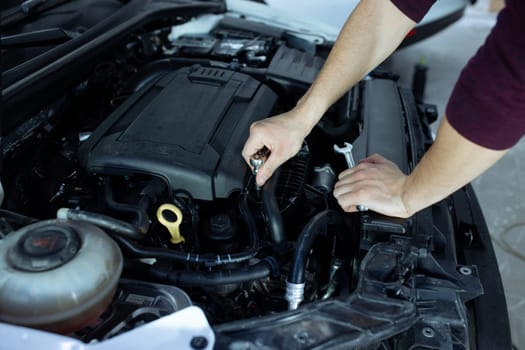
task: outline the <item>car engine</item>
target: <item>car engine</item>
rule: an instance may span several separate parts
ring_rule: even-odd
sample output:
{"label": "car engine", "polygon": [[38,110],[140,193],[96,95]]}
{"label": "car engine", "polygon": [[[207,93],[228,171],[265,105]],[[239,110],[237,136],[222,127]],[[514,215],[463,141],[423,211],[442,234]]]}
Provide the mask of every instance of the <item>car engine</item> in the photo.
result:
{"label": "car engine", "polygon": [[[344,157],[334,151],[333,146],[352,142],[357,161],[377,152],[396,163],[405,172],[410,172],[432,142],[430,123],[436,119],[436,107],[414,100],[411,91],[396,84],[396,75],[377,68],[333,105],[305,141],[299,153],[282,166],[262,189],[256,186],[252,172],[240,155],[252,122],[289,110],[304,93],[321,68],[331,45],[241,17],[216,14],[216,3],[195,6],[169,5],[174,8],[111,38],[111,44],[78,55],[78,72],[73,61],[52,91],[43,92],[32,106],[5,107],[13,116],[5,125],[1,146],[3,201],[0,211],[0,321],[67,335],[87,343],[102,342],[192,305],[200,306],[216,334],[216,348],[262,348],[468,349],[475,326],[472,306],[485,292],[475,263],[463,251],[483,240],[472,220],[472,190],[468,187],[408,219],[391,218],[369,211],[344,213],[331,194],[337,175],[347,167]],[[187,32],[185,24],[212,19],[209,31]]]}

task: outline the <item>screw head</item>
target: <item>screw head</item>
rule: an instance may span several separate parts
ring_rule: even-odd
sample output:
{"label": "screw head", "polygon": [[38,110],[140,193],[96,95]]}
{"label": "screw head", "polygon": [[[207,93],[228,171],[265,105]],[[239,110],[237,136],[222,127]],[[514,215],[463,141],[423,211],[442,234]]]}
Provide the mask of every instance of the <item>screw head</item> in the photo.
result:
{"label": "screw head", "polygon": [[435,332],[432,328],[428,327],[424,327],[422,330],[422,333],[424,337],[429,338],[433,338],[435,336]]}
{"label": "screw head", "polygon": [[467,276],[471,275],[472,273],[472,269],[466,266],[463,266],[459,268],[459,271],[462,275]]}
{"label": "screw head", "polygon": [[190,346],[194,349],[199,350],[204,349],[207,347],[208,343],[208,341],[206,337],[202,336],[195,336],[191,339]]}

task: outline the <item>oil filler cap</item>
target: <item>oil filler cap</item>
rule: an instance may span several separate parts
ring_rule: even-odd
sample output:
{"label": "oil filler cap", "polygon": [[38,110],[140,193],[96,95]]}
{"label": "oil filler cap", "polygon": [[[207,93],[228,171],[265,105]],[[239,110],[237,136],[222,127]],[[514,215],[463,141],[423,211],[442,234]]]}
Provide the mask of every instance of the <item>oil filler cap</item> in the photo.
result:
{"label": "oil filler cap", "polygon": [[33,272],[38,272],[50,270],[61,266],[71,260],[77,253],[81,246],[81,240],[79,235],[72,227],[55,224],[39,227],[29,231],[20,237],[16,244],[11,247],[8,254],[8,259],[11,266],[22,271]]}

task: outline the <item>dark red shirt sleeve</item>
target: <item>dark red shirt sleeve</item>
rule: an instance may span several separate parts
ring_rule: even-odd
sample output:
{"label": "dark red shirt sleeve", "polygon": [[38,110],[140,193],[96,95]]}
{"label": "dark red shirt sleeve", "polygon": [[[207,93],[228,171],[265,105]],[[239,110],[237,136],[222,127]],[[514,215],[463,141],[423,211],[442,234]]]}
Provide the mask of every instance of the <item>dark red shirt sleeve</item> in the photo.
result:
{"label": "dark red shirt sleeve", "polygon": [[477,144],[491,149],[500,150],[512,147],[525,133],[525,0],[507,0],[507,6],[500,13],[496,24],[483,45],[463,69],[450,97],[446,112],[448,120],[452,127],[469,140]]}
{"label": "dark red shirt sleeve", "polygon": [[402,12],[408,17],[417,23],[421,21],[425,14],[429,11],[430,7],[434,4],[436,0],[391,0],[392,3]]}

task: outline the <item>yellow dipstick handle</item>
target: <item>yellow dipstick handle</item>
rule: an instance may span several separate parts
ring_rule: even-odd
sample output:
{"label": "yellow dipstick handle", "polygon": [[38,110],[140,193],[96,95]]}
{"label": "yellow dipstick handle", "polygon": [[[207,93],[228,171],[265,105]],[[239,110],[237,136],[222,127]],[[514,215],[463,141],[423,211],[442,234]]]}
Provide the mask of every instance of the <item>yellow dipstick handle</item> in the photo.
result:
{"label": "yellow dipstick handle", "polygon": [[[160,206],[157,211],[157,218],[159,222],[167,228],[170,234],[173,237],[169,240],[174,244],[178,244],[182,242],[185,242],[185,238],[181,235],[179,227],[182,222],[183,218],[183,214],[179,208],[172,204],[167,203]],[[169,212],[175,215],[176,219],[173,221],[168,220],[165,215],[165,212]]]}

